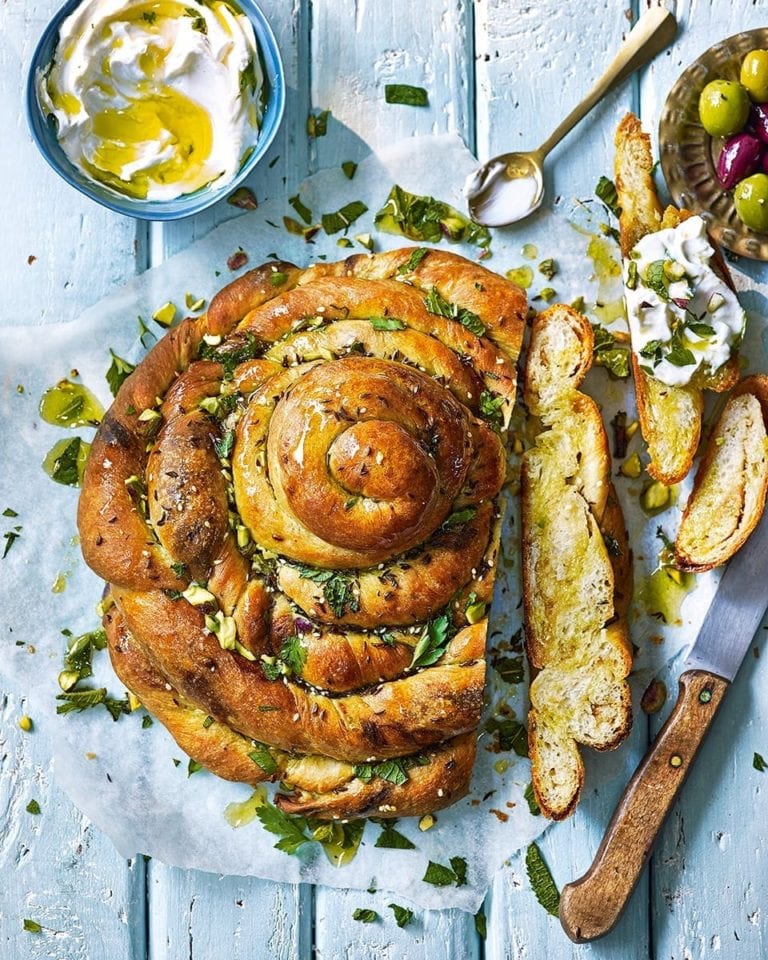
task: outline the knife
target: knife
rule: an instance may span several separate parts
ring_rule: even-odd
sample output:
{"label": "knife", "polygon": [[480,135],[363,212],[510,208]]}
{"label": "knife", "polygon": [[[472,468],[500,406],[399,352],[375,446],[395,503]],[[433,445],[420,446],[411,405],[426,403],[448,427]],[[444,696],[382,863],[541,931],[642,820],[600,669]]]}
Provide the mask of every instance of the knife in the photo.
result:
{"label": "knife", "polygon": [[562,927],[573,942],[588,942],[604,935],[616,924],[637,882],[659,832],[685,780],[725,694],[751,644],[768,605],[767,563],[768,549],[768,512],[737,555],[728,563],[697,638],[684,663],[684,672],[680,675],[678,699],[670,715],[624,791],[589,870],[581,878],[563,887],[559,911]]}

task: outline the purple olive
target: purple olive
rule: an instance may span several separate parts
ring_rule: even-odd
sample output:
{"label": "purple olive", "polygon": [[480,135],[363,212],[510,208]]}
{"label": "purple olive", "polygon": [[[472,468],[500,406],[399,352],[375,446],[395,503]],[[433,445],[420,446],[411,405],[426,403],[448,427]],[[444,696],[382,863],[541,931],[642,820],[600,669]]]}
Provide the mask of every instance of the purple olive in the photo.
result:
{"label": "purple olive", "polygon": [[750,131],[761,140],[765,143],[768,143],[768,104],[752,104],[750,111],[749,124]]}
{"label": "purple olive", "polygon": [[717,177],[723,189],[731,189],[740,181],[755,172],[761,159],[762,147],[761,141],[747,134],[741,133],[728,137],[718,159],[717,170]]}

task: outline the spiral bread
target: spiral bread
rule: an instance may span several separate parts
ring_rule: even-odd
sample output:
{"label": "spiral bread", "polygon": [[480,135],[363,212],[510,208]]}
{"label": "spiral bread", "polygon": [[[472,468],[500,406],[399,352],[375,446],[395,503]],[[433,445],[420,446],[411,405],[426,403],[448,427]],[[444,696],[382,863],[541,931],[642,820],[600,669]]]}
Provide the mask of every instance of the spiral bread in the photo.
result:
{"label": "spiral bread", "polygon": [[472,769],[485,675],[484,646],[499,541],[499,494],[505,475],[503,437],[515,399],[516,367],[525,323],[526,297],[517,285],[448,252],[410,248],[302,269],[277,260],[250,271],[217,294],[204,317],[185,320],[166,334],[124,383],[97,433],[85,470],[78,520],[84,559],[109,585],[105,623],[114,670],[190,756],[223,778],[251,783],[279,779],[284,790],[275,800],[285,810],[327,819],[421,814],[452,803],[466,792]]}
{"label": "spiral bread", "polygon": [[593,334],[588,320],[567,306],[555,305],[534,319],[525,371],[524,399],[530,415],[542,424],[534,445],[524,454],[521,477],[524,599],[527,653],[535,675],[530,688],[529,739],[533,789],[543,814],[559,821],[574,812],[585,774],[578,743],[604,751],[620,744],[631,727],[631,703],[627,679],[632,659],[626,617],[631,595],[631,565],[624,520],[611,480],[607,439],[597,404],[578,389],[592,362]]}

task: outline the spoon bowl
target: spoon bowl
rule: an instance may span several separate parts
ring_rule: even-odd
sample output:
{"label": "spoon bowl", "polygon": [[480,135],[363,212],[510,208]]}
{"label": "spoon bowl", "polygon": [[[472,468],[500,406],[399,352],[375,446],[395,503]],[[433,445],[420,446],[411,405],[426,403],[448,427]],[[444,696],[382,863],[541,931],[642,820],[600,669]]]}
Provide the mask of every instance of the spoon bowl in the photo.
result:
{"label": "spoon bowl", "polygon": [[467,180],[465,188],[470,216],[475,222],[488,227],[502,226],[523,219],[538,208],[542,202],[544,193],[542,155],[539,151],[506,153],[494,158],[479,168]]}
{"label": "spoon bowl", "polygon": [[543,198],[543,163],[546,156],[560,141],[610,90],[645,64],[670,43],[676,33],[676,21],[674,15],[661,6],[653,6],[642,15],[627,36],[614,59],[586,96],[537,150],[502,154],[487,162],[467,179],[465,189],[469,212],[474,221],[484,226],[497,227],[513,223],[523,219],[539,208]]}

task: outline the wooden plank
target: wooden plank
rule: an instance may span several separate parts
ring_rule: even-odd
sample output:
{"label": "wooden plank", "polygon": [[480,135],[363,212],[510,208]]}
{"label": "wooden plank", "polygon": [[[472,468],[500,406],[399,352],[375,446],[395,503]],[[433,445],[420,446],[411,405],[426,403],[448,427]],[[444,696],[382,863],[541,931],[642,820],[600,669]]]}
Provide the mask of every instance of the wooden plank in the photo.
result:
{"label": "wooden plank", "polygon": [[[18,960],[42,956],[144,959],[144,862],[126,862],[103,835],[96,831],[54,784],[49,740],[39,731],[25,735],[16,724],[27,705],[19,696],[5,695],[0,700],[0,942],[0,954]],[[3,228],[0,232],[0,278],[5,299],[1,322],[19,324],[51,323],[69,319],[132,276],[138,265],[143,266],[144,232],[132,221],[106,211],[64,184],[39,155],[27,130],[22,99],[26,70],[34,47],[48,19],[61,4],[55,0],[30,4],[20,0],[4,3],[0,26],[3,50],[0,77],[0,122],[6,135],[0,157],[0,179],[4,185]],[[22,932],[22,918],[35,919],[45,927],[41,935]],[[35,817],[24,809],[33,798],[43,811]]]}
{"label": "wooden plank", "polygon": [[[312,169],[337,165],[346,160],[359,160],[370,151],[406,137],[457,130],[468,143],[472,139],[471,104],[472,70],[471,43],[471,9],[465,0],[437,0],[428,4],[367,2],[363,0],[313,0],[311,52],[313,109],[331,109],[327,136],[313,143]],[[417,911],[412,925],[399,930],[387,905],[398,900],[391,894],[317,888],[315,895],[315,950],[321,960],[371,960],[386,956],[388,960],[475,958],[478,949],[472,916],[458,911]],[[384,84],[392,82],[426,87],[431,105],[425,109],[384,103]],[[351,919],[356,907],[374,908],[383,920],[367,925]],[[385,876],[378,876],[378,885],[386,886]]]}
{"label": "wooden plank", "polygon": [[[768,715],[768,663],[749,656],[728,695],[682,795],[662,835],[651,865],[652,887],[652,927],[656,958],[693,958],[715,956],[724,960],[764,956],[768,950],[768,909],[765,892],[768,887],[768,836],[755,812],[764,807],[768,773],[760,773],[751,766],[755,751],[768,758],[768,737],[765,732]],[[641,114],[656,141],[658,120],[666,93],[684,68],[713,43],[738,32],[765,25],[765,11],[762,5],[723,4],[713,0],[678,0],[675,14],[684,26],[671,53],[656,60],[644,76],[640,87]],[[759,285],[768,281],[768,265],[740,260],[731,268],[753,323],[764,323],[764,298]],[[676,694],[678,667],[665,678],[672,701]],[[752,367],[764,368],[764,357],[752,356]],[[668,711],[654,718],[655,733]],[[759,633],[760,651],[766,652]]]}
{"label": "wooden plank", "polygon": [[208,960],[219,955],[225,944],[227,960],[250,960],[254,957],[268,957],[272,960],[292,960],[311,956],[311,898],[307,896],[308,890],[297,885],[271,883],[250,878],[219,876],[199,871],[172,868],[150,860],[147,878],[147,886],[151,907],[150,915],[147,960],[164,960],[184,957],[188,960]]}
{"label": "wooden plank", "polygon": [[68,187],[45,162],[34,145],[27,129],[23,100],[27,68],[38,39],[48,21],[60,4],[52,0],[31,4],[18,0],[9,0],[3,6],[0,34],[4,45],[0,74],[0,122],[5,133],[0,158],[0,181],[3,185],[4,224],[0,234],[0,262],[3,272],[4,322],[19,323],[57,322],[76,317],[82,309],[100,299],[135,272],[136,222],[108,211]]}
{"label": "wooden plank", "polygon": [[[6,694],[0,698],[0,872],[0,954],[14,960],[29,960],[40,957],[75,958],[145,960],[144,926],[145,916],[145,872],[143,858],[127,862],[119,855],[108,838],[93,827],[53,782],[50,741],[38,730],[26,734],[19,729],[18,720],[29,709],[24,698]],[[43,926],[42,933],[23,932],[23,921],[27,917]],[[26,812],[26,806],[35,799],[42,810],[37,816]]]}
{"label": "wooden plank", "polygon": [[[501,0],[487,0],[477,6],[475,20],[478,157],[483,160],[503,151],[535,148],[585,93],[612,56],[630,25],[623,5],[587,0],[580,4],[578,17],[572,6],[551,0],[533,5],[509,4]],[[546,957],[551,960],[599,955],[649,957],[647,879],[618,928],[605,943],[606,955],[589,946],[576,947],[566,939],[557,921],[539,906],[529,887],[521,854],[498,874],[486,903],[489,932],[484,954],[490,960]],[[626,777],[619,775],[597,792],[590,788],[590,772],[623,762],[625,773],[632,769],[647,745],[647,726],[641,713],[630,737],[616,756],[587,756],[586,792],[573,819],[552,827],[540,838],[541,849],[559,886],[585,872]],[[612,171],[613,132],[623,113],[633,105],[633,87],[628,83],[608,97],[550,156],[545,172],[546,204],[562,199],[561,209],[567,212],[573,199],[591,197],[599,175]],[[526,243],[526,225],[521,224],[507,229]]]}

